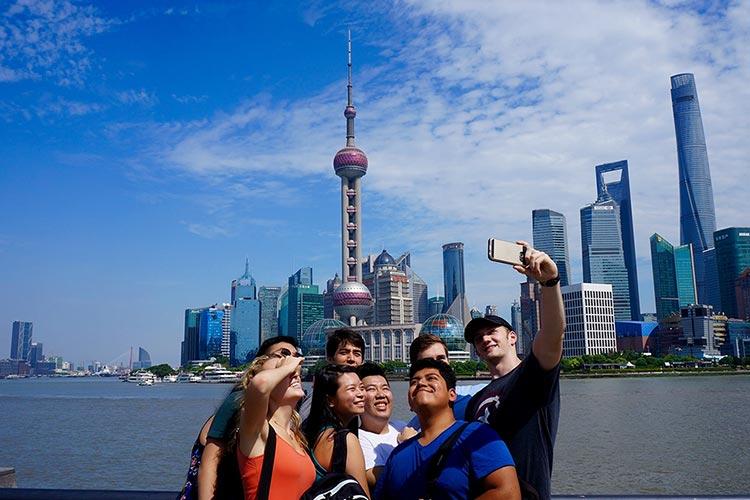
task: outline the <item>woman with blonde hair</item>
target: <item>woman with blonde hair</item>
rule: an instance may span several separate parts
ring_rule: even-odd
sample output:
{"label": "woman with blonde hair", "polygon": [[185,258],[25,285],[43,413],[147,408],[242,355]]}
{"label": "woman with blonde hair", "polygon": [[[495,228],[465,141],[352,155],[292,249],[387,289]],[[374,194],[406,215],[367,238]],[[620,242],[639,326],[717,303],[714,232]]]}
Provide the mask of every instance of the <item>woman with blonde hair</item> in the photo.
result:
{"label": "woman with blonde hair", "polygon": [[[307,442],[300,429],[300,418],[294,407],[304,395],[300,375],[301,357],[284,353],[276,353],[270,356],[260,356],[253,361],[243,378],[244,396],[237,438],[237,454],[245,500],[260,500],[273,499],[286,500],[299,497],[315,482],[315,468],[306,451]],[[276,448],[271,456],[265,457],[266,451]],[[264,470],[263,463],[270,458]],[[267,447],[267,442],[276,444]]]}

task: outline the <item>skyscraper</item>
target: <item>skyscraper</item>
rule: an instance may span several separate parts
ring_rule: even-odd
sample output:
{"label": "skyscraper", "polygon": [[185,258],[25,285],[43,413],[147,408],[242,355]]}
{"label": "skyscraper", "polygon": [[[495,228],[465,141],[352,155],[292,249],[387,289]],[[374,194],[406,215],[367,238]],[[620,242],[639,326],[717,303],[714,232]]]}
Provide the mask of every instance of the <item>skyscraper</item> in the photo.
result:
{"label": "skyscraper", "polygon": [[602,354],[617,351],[617,345],[613,300],[613,291],[611,285],[603,284],[580,283],[561,288],[566,320],[565,336],[563,342],[563,357]]}
{"label": "skyscraper", "polygon": [[12,334],[10,352],[10,359],[28,360],[32,341],[33,329],[33,323],[24,321],[14,321],[12,324]]}
{"label": "skyscraper", "polygon": [[697,292],[696,288],[694,258],[692,244],[687,244],[674,247],[674,254],[675,274],[679,306],[682,307],[697,303]]}
{"label": "skyscraper", "polygon": [[384,249],[381,254],[374,260],[374,271],[364,277],[364,284],[369,287],[373,300],[373,306],[371,316],[371,325],[409,324],[413,323],[413,306],[409,280],[407,274],[396,265],[396,260]]}
{"label": "skyscraper", "polygon": [[242,276],[232,281],[231,292],[232,301],[231,308],[231,321],[230,362],[234,365],[243,364],[254,357],[260,344],[261,306],[257,296],[257,288],[256,283],[249,270],[249,262],[246,258],[245,270]]}
{"label": "skyscraper", "polygon": [[704,252],[713,246],[713,234],[716,228],[713,193],[705,138],[698,97],[693,74],[685,73],[671,76],[671,94],[677,147],[680,202],[680,244],[692,244],[695,261],[698,298],[700,303],[715,305],[707,301],[706,279],[717,270],[706,268]]}
{"label": "skyscraper", "polygon": [[181,366],[186,367],[191,361],[200,359],[199,352],[199,340],[200,318],[201,308],[191,308],[185,310],[184,335],[184,339],[182,343],[181,356]]}
{"label": "skyscraper", "polygon": [[676,283],[674,249],[670,243],[658,234],[654,233],[650,239],[652,268],[656,311],[659,322],[679,310],[679,303],[677,295],[677,288]]}
{"label": "skyscraper", "polygon": [[338,319],[338,315],[335,313],[333,297],[335,290],[342,284],[337,272],[333,278],[326,280],[326,288],[323,293],[324,297],[324,318],[331,319]]}
{"label": "skyscraper", "polygon": [[347,94],[347,105],[344,111],[346,122],[346,146],[336,153],[333,162],[335,173],[341,178],[342,284],[334,291],[334,308],[345,323],[354,324],[362,322],[372,308],[372,298],[368,289],[362,283],[362,237],[361,178],[367,173],[368,161],[364,152],[355,146],[354,120],[356,116],[356,110],[353,103],[351,35],[349,32],[347,75],[348,73]]}
{"label": "skyscraper", "polygon": [[[444,291],[445,302],[444,303],[444,312],[453,306],[454,301],[458,299],[464,300],[465,296],[465,286],[464,263],[463,252],[464,244],[460,242],[456,242],[443,245],[443,269]],[[465,318],[459,317],[462,322]]]}
{"label": "skyscraper", "polygon": [[207,359],[221,355],[221,346],[223,335],[223,330],[222,325],[224,313],[223,308],[216,305],[201,309],[199,315],[198,359]]}
{"label": "skyscraper", "polygon": [[428,288],[426,282],[415,272],[411,266],[410,257],[410,253],[406,252],[396,259],[396,264],[408,277],[410,284],[412,298],[413,314],[413,321],[416,323],[422,323],[430,316],[428,298]]}
{"label": "skyscraper", "polygon": [[631,197],[630,192],[628,164],[627,160],[595,166],[597,186],[597,196],[601,197],[605,192],[616,202],[619,208],[621,238],[625,265],[627,270],[631,316],[632,320],[637,321],[640,317],[640,306],[637,271],[637,264],[634,235]]}
{"label": "skyscraper", "polygon": [[260,286],[258,293],[258,297],[261,307],[261,343],[267,339],[278,335],[278,304],[281,291],[281,287],[269,286]]}
{"label": "skyscraper", "polygon": [[231,360],[231,350],[232,340],[231,329],[232,307],[231,303],[223,303],[221,306],[224,312],[222,320],[222,332],[221,355]]}
{"label": "skyscraper", "polygon": [[561,286],[566,286],[570,284],[571,276],[567,237],[566,220],[564,214],[547,209],[537,209],[532,211],[533,245],[535,249],[542,251],[548,254],[557,265],[559,273]]}
{"label": "skyscraper", "polygon": [[596,202],[581,209],[581,234],[584,283],[612,284],[615,315],[616,320],[632,320],[630,303],[629,280],[624,258],[620,227],[619,206],[608,194],[605,187],[604,192],[598,198]]}
{"label": "skyscraper", "polygon": [[302,336],[309,326],[323,318],[324,298],[319,292],[319,287],[313,283],[312,268],[304,266],[288,279],[287,299],[288,303],[287,311],[288,317],[286,334],[295,337],[301,344]]}
{"label": "skyscraper", "polygon": [[132,370],[134,370],[150,368],[152,365],[150,354],[144,348],[139,346],[138,351],[138,360],[133,362]]}
{"label": "skyscraper", "polygon": [[736,289],[736,281],[744,270],[750,267],[750,227],[731,227],[714,232],[714,244],[718,274],[719,289],[721,296],[721,304],[726,315],[731,318],[740,318],[740,312],[738,307]]}

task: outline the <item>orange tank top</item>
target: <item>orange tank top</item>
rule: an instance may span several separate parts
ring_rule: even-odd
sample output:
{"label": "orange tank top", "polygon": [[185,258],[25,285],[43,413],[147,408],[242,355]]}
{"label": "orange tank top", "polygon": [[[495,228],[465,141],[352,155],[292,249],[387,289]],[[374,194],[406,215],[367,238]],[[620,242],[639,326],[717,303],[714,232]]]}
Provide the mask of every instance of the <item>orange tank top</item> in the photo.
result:
{"label": "orange tank top", "polygon": [[[284,440],[277,436],[277,443],[269,494],[269,500],[283,500],[298,499],[312,485],[316,478],[314,465],[307,453],[300,453]],[[244,492],[244,500],[256,500],[264,456],[246,457],[237,446],[237,455]]]}

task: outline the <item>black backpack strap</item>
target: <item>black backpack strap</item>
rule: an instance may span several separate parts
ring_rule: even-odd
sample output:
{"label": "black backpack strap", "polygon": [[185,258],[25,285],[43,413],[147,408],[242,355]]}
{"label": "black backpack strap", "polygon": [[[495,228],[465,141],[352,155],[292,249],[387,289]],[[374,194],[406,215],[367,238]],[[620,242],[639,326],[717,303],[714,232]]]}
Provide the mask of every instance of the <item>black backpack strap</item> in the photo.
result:
{"label": "black backpack strap", "polygon": [[347,457],[347,437],[350,432],[346,429],[342,429],[340,430],[334,430],[334,443],[332,452],[331,467],[330,472],[336,472],[341,473],[345,472]]}
{"label": "black backpack strap", "polygon": [[270,487],[275,457],[276,441],[276,434],[270,422],[268,425],[268,434],[264,450],[263,462],[256,496],[257,500],[268,500],[270,492]]}
{"label": "black backpack strap", "polygon": [[427,482],[426,487],[427,498],[431,499],[436,497],[437,489],[437,480],[446,465],[446,460],[449,454],[454,447],[457,441],[465,429],[469,424],[469,422],[464,422],[443,442],[431,460],[428,466],[426,477]]}

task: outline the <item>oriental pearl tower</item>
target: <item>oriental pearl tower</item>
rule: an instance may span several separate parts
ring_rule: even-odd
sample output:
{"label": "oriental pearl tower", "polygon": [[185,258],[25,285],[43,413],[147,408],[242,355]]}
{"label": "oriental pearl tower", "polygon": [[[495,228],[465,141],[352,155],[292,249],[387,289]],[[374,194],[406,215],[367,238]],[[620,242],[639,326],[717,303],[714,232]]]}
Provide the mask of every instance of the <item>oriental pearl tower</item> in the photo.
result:
{"label": "oriental pearl tower", "polygon": [[347,102],[344,113],[346,120],[346,146],[336,153],[333,162],[335,172],[341,179],[342,265],[342,283],[333,293],[334,307],[340,318],[352,326],[364,324],[364,319],[371,309],[373,301],[368,288],[362,284],[362,266],[361,178],[367,173],[368,160],[364,152],[355,146],[354,121],[356,114],[352,96],[352,76],[351,35],[349,31],[348,42],[348,69]]}

